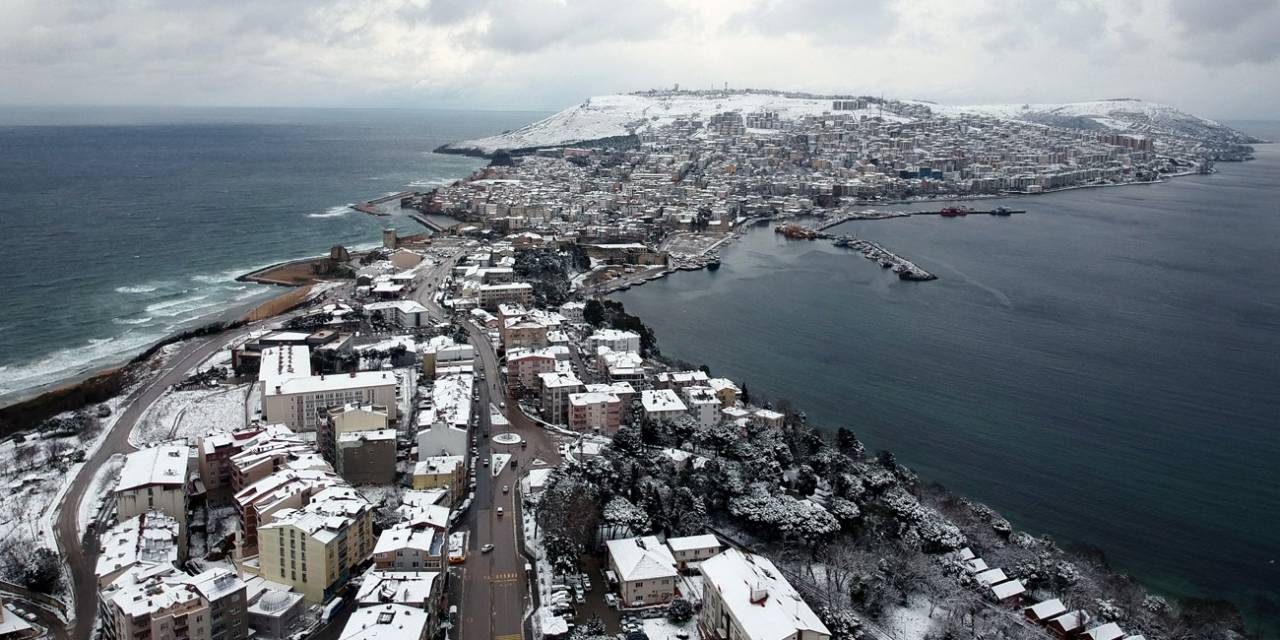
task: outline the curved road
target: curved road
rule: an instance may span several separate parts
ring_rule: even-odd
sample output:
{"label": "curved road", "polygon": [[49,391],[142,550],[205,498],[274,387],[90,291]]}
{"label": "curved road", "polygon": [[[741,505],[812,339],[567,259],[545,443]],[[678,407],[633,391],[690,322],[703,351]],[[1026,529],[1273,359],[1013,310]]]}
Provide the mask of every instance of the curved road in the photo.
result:
{"label": "curved road", "polygon": [[128,442],[133,427],[146,411],[171,385],[184,379],[188,371],[221,349],[231,340],[282,318],[277,317],[195,340],[179,349],[159,372],[127,399],[126,407],[106,434],[97,449],[85,460],[58,507],[54,533],[60,552],[70,570],[74,600],[74,621],[68,636],[74,640],[89,640],[93,629],[98,603],[95,571],[99,550],[97,532],[91,531],[81,537],[77,519],[80,505],[96,472],[112,455],[129,453],[136,449]]}

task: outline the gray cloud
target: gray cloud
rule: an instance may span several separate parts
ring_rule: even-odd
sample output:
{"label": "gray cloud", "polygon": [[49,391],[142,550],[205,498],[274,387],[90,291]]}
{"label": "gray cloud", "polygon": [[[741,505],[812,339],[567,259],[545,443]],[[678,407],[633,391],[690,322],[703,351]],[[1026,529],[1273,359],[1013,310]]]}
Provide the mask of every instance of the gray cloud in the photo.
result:
{"label": "gray cloud", "polygon": [[516,0],[509,2],[491,2],[486,12],[489,20],[489,27],[478,39],[485,46],[502,51],[525,53],[560,44],[584,44],[602,41],[633,41],[657,38],[676,17],[676,11],[662,2],[637,2],[629,0]]}
{"label": "gray cloud", "polygon": [[898,13],[889,0],[767,0],[766,2],[733,15],[728,24],[730,28],[766,35],[799,35],[815,39],[828,44],[856,45],[869,41],[878,41],[890,35],[898,24]]}
{"label": "gray cloud", "polygon": [[1280,0],[1246,0],[1211,4],[1189,0],[1135,0],[1123,4],[1092,0],[847,0],[663,0],[659,2],[607,0],[154,0],[0,0],[0,103],[382,106],[438,106],[557,109],[594,94],[669,85],[704,86],[721,84],[818,91],[882,92],[891,96],[932,98],[951,103],[1063,101],[1125,95],[1167,102],[1214,117],[1270,117],[1280,101]]}
{"label": "gray cloud", "polygon": [[1179,56],[1209,66],[1224,66],[1245,63],[1264,63],[1280,60],[1280,0],[1236,0],[1226,5],[1205,0],[1173,0],[1171,4],[1172,16],[1180,24],[1183,38]]}

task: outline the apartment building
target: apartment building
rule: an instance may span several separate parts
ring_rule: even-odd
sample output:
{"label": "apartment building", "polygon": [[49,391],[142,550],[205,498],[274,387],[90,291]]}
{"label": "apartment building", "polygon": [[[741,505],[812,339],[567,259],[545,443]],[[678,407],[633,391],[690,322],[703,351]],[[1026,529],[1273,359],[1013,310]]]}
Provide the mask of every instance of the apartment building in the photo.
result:
{"label": "apartment building", "polygon": [[284,424],[294,431],[314,431],[322,418],[322,412],[330,408],[350,404],[372,404],[386,407],[389,421],[397,419],[397,394],[398,378],[390,371],[366,371],[342,374],[296,377],[265,386],[263,390],[263,420],[271,422]]}
{"label": "apartment building", "polygon": [[617,432],[622,423],[622,400],[612,393],[587,391],[589,392],[571,393],[568,398],[569,406],[568,425],[572,430],[587,432],[595,432],[605,435],[611,435]]}
{"label": "apartment building", "polygon": [[385,321],[407,329],[419,328],[431,324],[427,308],[415,300],[400,299],[368,303],[364,305],[365,312],[371,316],[378,313]]}
{"label": "apartment building", "polygon": [[369,557],[373,549],[372,519],[373,506],[351,487],[333,487],[320,492],[304,507],[279,511],[271,522],[259,527],[259,555],[258,570],[264,579],[290,586],[312,603],[326,602],[351,576],[352,568]]}
{"label": "apartment building", "polygon": [[641,390],[641,406],[647,419],[652,420],[676,419],[687,414],[688,407],[682,402],[676,392],[669,389],[659,389],[657,390]]}
{"label": "apartment building", "polygon": [[731,548],[700,563],[700,568],[703,576],[702,607],[698,617],[698,625],[703,638],[709,640],[829,640],[830,632],[771,561],[762,556],[746,553]]}
{"label": "apartment building", "polygon": [[103,635],[109,640],[212,640],[210,606],[193,584],[181,579],[187,577],[170,566],[147,574],[123,576],[100,594],[100,606],[103,622]]}
{"label": "apartment building", "polygon": [[317,448],[333,466],[334,470],[351,484],[389,484],[395,481],[396,446],[396,430],[388,427],[388,412],[386,407],[375,405],[348,405],[329,409],[325,420],[321,422],[317,432]]}
{"label": "apartment building", "polygon": [[188,476],[191,463],[190,446],[159,446],[139,450],[127,456],[115,489],[117,522],[122,522],[150,511],[158,511],[176,520],[180,528],[179,544],[180,556],[185,559],[188,503]]}
{"label": "apartment building", "polygon": [[413,472],[413,489],[418,490],[437,488],[448,489],[450,498],[450,504],[457,505],[466,492],[466,469],[464,456],[448,456],[429,456],[421,459],[415,466]]}
{"label": "apartment building", "polygon": [[583,391],[584,387],[581,381],[571,372],[548,372],[539,374],[539,388],[540,406],[542,417],[549,422],[557,424],[566,424],[568,420],[569,395]]}
{"label": "apartment building", "polygon": [[678,578],[675,561],[668,548],[653,536],[645,536],[606,541],[610,568],[618,579],[621,600],[624,607],[641,607],[669,602],[676,593]]}
{"label": "apartment building", "polygon": [[670,550],[679,570],[683,571],[698,563],[713,557],[721,551],[722,547],[716,536],[709,534],[668,538],[666,542]]}
{"label": "apartment building", "polygon": [[393,528],[382,531],[374,548],[373,557],[375,567],[380,570],[391,571],[442,571],[445,565],[444,557],[447,552],[447,532],[422,526],[421,528]]}
{"label": "apartment building", "polygon": [[721,418],[722,403],[720,399],[712,388],[708,386],[689,386],[683,388],[681,392],[688,410],[689,415],[693,417],[700,428],[708,428],[717,424]]}
{"label": "apartment building", "polygon": [[284,470],[266,477],[237,492],[233,499],[239,521],[237,533],[237,552],[242,558],[258,554],[260,525],[268,523],[278,513],[300,508],[310,503],[313,497],[330,488],[344,485],[342,478],[328,468],[320,469]]}
{"label": "apartment building", "polygon": [[485,285],[480,286],[478,301],[481,308],[490,311],[494,311],[502,304],[514,304],[525,305],[529,303],[532,298],[532,285],[524,282],[517,283]]}

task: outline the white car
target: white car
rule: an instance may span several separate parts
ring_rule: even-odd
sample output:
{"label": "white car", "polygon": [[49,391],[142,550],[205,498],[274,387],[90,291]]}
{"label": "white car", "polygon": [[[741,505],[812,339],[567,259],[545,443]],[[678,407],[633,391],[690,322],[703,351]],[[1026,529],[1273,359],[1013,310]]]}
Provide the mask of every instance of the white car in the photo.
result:
{"label": "white car", "polygon": [[494,544],[486,544],[481,547],[481,553],[488,553],[494,550]]}

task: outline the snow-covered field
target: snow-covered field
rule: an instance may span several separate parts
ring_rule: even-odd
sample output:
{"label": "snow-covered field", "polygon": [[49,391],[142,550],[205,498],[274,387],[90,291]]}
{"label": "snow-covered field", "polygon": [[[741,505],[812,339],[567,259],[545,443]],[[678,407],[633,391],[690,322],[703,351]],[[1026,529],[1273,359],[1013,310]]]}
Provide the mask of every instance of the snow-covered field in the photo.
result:
{"label": "snow-covered field", "polygon": [[136,424],[130,436],[130,442],[138,447],[177,439],[190,438],[215,430],[234,430],[246,426],[245,413],[246,394],[250,385],[240,385],[232,387],[181,391],[169,391],[156,401]]}

